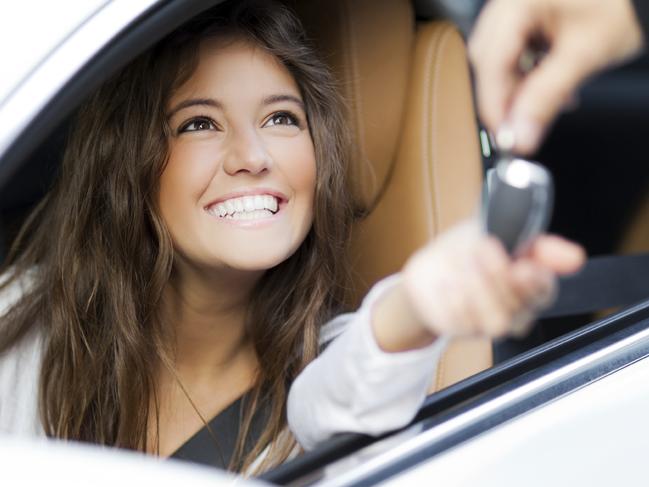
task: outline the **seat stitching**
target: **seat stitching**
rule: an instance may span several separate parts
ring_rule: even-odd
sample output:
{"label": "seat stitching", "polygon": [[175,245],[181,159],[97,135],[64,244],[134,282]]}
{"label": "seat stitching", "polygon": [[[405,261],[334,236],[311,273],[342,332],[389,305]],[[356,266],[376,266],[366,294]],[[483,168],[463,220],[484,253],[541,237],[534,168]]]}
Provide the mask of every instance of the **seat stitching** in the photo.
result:
{"label": "seat stitching", "polygon": [[[353,109],[356,113],[356,124],[355,122],[357,141],[357,152],[360,156],[360,160],[356,161],[355,168],[359,177],[359,185],[361,189],[361,194],[365,199],[363,180],[364,173],[362,165],[365,161],[366,156],[365,147],[365,130],[362,121],[362,107],[363,103],[361,95],[360,82],[360,70],[359,66],[356,33],[351,19],[352,9],[350,1],[345,1],[344,6],[346,11],[344,16],[346,31],[349,42],[342,45],[349,45],[348,54],[348,72],[351,83],[353,102],[352,101]],[[371,177],[371,168],[370,164],[366,164],[370,173]]]}
{"label": "seat stitching", "polygon": [[[422,151],[422,156],[421,160],[424,165],[423,171],[428,177],[424,178],[424,183],[426,187],[426,194],[433,194],[431,186],[431,176],[432,169],[428,163],[428,154],[429,150],[428,145],[429,142],[428,137],[430,122],[426,108],[424,108],[422,126],[423,124]],[[424,70],[423,89],[424,98],[423,103],[423,107],[429,107],[430,95],[428,88],[431,82],[431,72],[432,52],[435,46],[435,39],[430,44],[426,52],[425,61],[426,65]],[[426,223],[427,227],[428,237],[432,236],[435,228],[431,228],[431,222],[434,218],[434,215],[431,215],[429,205],[425,205],[428,216]]]}
{"label": "seat stitching", "polygon": [[[438,35],[434,41],[430,43],[426,57],[426,68],[424,82],[424,92],[426,96],[424,105],[425,109],[424,116],[424,153],[426,157],[422,158],[427,176],[427,189],[432,198],[433,214],[429,214],[427,225],[429,238],[435,236],[439,231],[440,216],[439,211],[439,195],[437,179],[435,173],[437,157],[436,144],[438,137],[436,118],[438,92],[439,86],[438,80],[441,63],[440,55],[453,30],[447,27]],[[446,371],[446,351],[438,362],[435,385],[435,389],[439,390],[444,382]],[[435,56],[431,53],[435,49]],[[425,206],[429,208],[430,204]],[[431,228],[431,219],[433,227]]]}
{"label": "seat stitching", "polygon": [[[440,53],[452,30],[446,27],[443,32],[436,35],[430,44],[426,56],[426,63],[424,83],[424,92],[426,96],[424,105],[425,109],[424,114],[423,161],[425,165],[424,172],[428,177],[426,182],[428,192],[431,196],[433,205],[432,216],[429,212],[428,231],[428,236],[433,237],[439,232],[440,210],[437,182],[435,175],[437,128],[435,124],[437,111],[438,85],[437,81],[440,68]],[[436,51],[434,55],[432,50]],[[430,222],[432,219],[432,228]]]}
{"label": "seat stitching", "polygon": [[[433,109],[430,116],[435,118],[433,125],[434,134],[431,138],[431,149],[433,156],[430,166],[435,167],[435,163],[438,159],[437,144],[433,144],[433,140],[439,140],[438,135],[440,120],[437,120],[439,113],[437,101],[440,95],[439,90],[440,83],[438,82],[432,86],[433,94]],[[435,73],[434,79],[438,80],[442,64],[442,56],[445,47],[453,32],[452,28],[446,27],[440,36],[436,54],[434,67]],[[439,382],[437,386],[439,390],[446,382],[447,361],[446,356],[449,349],[447,348],[446,352],[441,357],[438,366],[442,373],[438,376]],[[436,233],[439,232],[441,220],[439,201],[439,191],[435,191],[435,199],[437,204],[435,208],[436,224]],[[439,182],[435,178],[433,185],[438,187]]]}
{"label": "seat stitching", "polygon": [[[429,107],[430,97],[429,88],[431,81],[431,68],[433,52],[437,41],[437,35],[435,35],[428,46],[425,58],[426,67],[425,65],[423,84],[423,93],[424,97],[423,104],[424,109],[422,122],[424,135],[422,142],[422,156],[421,161],[424,166],[423,171],[426,176],[424,179],[427,194],[432,194],[431,181],[431,177],[433,169],[428,162],[429,143],[428,138],[430,120],[429,119],[426,107]],[[440,383],[443,376],[444,364],[443,357],[440,357],[437,368],[435,389],[439,390]],[[435,228],[431,228],[431,221],[434,217],[428,204],[424,204],[428,217],[426,222],[429,239],[433,234]]]}
{"label": "seat stitching", "polygon": [[[433,68],[434,74],[433,78],[436,82],[431,84],[432,98],[431,109],[429,115],[433,132],[430,138],[430,167],[436,168],[436,164],[439,160],[436,141],[439,139],[439,126],[442,121],[438,120],[439,111],[437,107],[440,94],[439,72],[441,71],[442,61],[442,56],[446,43],[451,38],[450,34],[454,31],[447,26],[440,35],[434,59],[434,64]],[[438,189],[439,185],[437,178],[433,178],[432,183],[436,190],[433,195],[435,200],[435,235],[440,231],[440,216],[439,193]]]}

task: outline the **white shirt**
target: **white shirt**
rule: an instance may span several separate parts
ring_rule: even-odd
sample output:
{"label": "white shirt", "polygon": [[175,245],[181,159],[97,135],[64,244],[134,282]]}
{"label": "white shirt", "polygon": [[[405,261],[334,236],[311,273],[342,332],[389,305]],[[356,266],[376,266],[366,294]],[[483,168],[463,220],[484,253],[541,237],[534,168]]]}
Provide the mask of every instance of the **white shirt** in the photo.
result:
{"label": "white shirt", "polygon": [[[40,421],[38,409],[38,388],[43,350],[42,335],[39,330],[32,330],[15,346],[0,355],[0,434],[16,434],[26,436],[44,436],[44,431]],[[18,279],[4,290],[0,298],[0,316],[4,315],[9,309],[22,295],[31,283],[31,279],[29,275],[25,278]],[[0,326],[2,326],[2,318],[0,318]]]}
{"label": "white shirt", "polygon": [[446,338],[439,338],[428,347],[407,352],[389,353],[381,350],[375,340],[371,327],[371,310],[378,298],[400,278],[397,274],[378,282],[364,299],[360,308],[354,313],[340,315],[325,325],[322,338],[326,339],[328,333],[339,332],[339,336],[333,340],[323,353],[306,367],[293,383],[289,393],[287,409],[289,427],[302,447],[307,450],[337,433],[352,432],[377,435],[407,425],[414,417],[423,403],[434,377],[440,357],[447,343]]}
{"label": "white shirt", "polygon": [[[400,353],[386,353],[379,348],[373,336],[370,319],[372,305],[383,292],[396,282],[397,276],[392,276],[378,283],[367,296],[358,311],[338,316],[323,326],[321,333],[321,343],[329,343],[325,351],[300,374],[291,387],[288,399],[288,417],[289,427],[303,448],[310,449],[320,442],[339,432],[360,432],[368,434],[379,434],[405,425],[413,418],[422,404],[435,373],[439,357],[447,341],[439,339],[430,346],[422,349]],[[43,350],[42,333],[35,329],[14,347],[0,356],[0,434],[11,434],[27,436],[44,436],[38,410],[38,388]],[[0,296],[0,317],[18,299],[24,290],[25,282],[16,282]]]}

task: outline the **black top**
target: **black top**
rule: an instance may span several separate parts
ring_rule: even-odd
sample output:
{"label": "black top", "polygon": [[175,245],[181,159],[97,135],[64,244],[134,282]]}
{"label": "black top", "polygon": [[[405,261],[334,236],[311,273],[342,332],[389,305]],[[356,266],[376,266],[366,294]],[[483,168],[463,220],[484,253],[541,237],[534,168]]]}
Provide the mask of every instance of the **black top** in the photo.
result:
{"label": "black top", "polygon": [[[235,448],[244,411],[246,395],[244,395],[223,410],[209,422],[209,429],[204,427],[191,437],[177,450],[170,457],[225,469],[229,466]],[[244,455],[251,450],[260,436],[267,420],[267,409],[262,406],[254,414],[249,433],[246,439],[244,450]]]}
{"label": "black top", "polygon": [[639,22],[644,34],[645,40],[649,39],[649,0],[632,0],[636,13]]}

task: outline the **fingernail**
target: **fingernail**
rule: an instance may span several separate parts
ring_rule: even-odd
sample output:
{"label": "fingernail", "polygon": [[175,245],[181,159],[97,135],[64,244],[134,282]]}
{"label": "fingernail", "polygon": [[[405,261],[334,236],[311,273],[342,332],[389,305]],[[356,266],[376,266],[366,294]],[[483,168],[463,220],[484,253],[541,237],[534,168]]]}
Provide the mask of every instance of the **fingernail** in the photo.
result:
{"label": "fingernail", "polygon": [[542,130],[539,124],[523,118],[516,118],[511,125],[515,138],[517,150],[526,153],[531,153],[537,149],[542,136]]}
{"label": "fingernail", "polygon": [[514,132],[508,123],[504,122],[498,129],[496,133],[496,145],[498,149],[503,152],[510,153],[514,148],[516,140]]}

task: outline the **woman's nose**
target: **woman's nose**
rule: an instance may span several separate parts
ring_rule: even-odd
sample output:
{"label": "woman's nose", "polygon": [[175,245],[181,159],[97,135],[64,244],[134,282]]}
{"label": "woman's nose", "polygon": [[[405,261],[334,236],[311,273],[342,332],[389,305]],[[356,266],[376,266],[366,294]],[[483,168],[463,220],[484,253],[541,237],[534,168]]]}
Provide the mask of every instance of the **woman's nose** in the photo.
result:
{"label": "woman's nose", "polygon": [[248,173],[255,175],[269,169],[271,165],[272,160],[260,136],[254,130],[243,133],[231,134],[229,145],[224,162],[224,169],[227,174],[232,175],[239,173]]}

